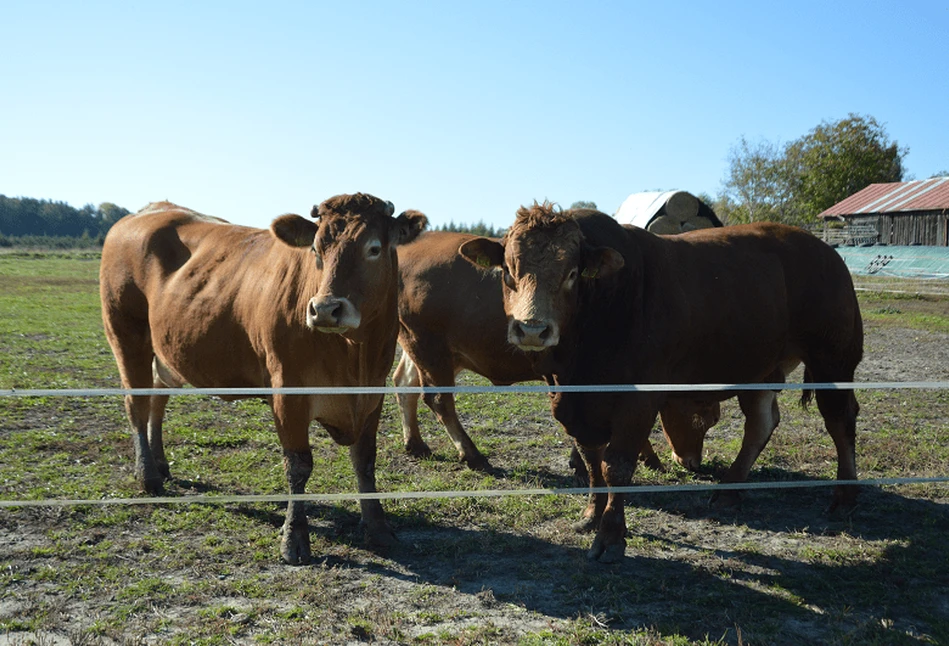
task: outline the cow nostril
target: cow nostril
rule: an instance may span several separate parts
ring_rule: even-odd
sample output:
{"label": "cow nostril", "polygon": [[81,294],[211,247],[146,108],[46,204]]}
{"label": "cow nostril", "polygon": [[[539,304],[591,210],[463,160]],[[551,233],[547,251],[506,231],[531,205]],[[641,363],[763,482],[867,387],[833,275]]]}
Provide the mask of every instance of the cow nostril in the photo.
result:
{"label": "cow nostril", "polygon": [[311,300],[308,305],[308,312],[309,316],[313,318],[317,317],[318,313],[317,306],[315,302]]}
{"label": "cow nostril", "polygon": [[551,333],[551,329],[550,326],[546,326],[540,333],[539,335],[538,335],[541,340],[546,340],[550,337]]}

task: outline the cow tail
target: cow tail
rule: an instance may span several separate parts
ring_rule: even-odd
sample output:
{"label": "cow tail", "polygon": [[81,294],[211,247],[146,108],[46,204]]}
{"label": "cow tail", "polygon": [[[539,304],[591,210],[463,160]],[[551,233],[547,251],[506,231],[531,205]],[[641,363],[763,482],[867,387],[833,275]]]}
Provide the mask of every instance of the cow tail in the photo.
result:
{"label": "cow tail", "polygon": [[[802,391],[800,402],[801,406],[807,411],[808,406],[813,398],[815,393],[814,389],[810,389],[805,388]],[[805,365],[803,380],[804,384],[813,383],[813,377],[809,369]]]}

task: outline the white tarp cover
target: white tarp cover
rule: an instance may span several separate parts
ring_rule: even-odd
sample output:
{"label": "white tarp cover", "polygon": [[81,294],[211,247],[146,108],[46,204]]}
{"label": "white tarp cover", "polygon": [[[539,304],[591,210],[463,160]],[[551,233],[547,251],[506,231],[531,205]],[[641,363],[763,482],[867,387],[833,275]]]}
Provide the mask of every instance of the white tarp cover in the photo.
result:
{"label": "white tarp cover", "polygon": [[635,192],[626,198],[614,215],[615,219],[622,224],[630,224],[658,234],[672,234],[714,226],[716,224],[700,214],[700,200],[686,191]]}

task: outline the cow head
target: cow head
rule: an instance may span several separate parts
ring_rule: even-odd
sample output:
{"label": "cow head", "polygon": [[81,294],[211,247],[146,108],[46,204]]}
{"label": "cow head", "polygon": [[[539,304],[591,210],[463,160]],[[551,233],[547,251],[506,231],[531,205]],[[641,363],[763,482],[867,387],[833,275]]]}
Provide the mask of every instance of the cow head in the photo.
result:
{"label": "cow head", "polygon": [[290,246],[309,248],[319,275],[318,291],[307,303],[305,315],[306,326],[321,332],[343,334],[355,340],[361,338],[360,329],[380,311],[390,299],[397,297],[398,274],[396,246],[413,240],[427,225],[427,217],[416,211],[406,211],[395,218],[393,204],[370,195],[358,194],[333,196],[311,210],[312,222],[296,215],[281,216],[272,223],[271,230],[276,237]]}
{"label": "cow head", "polygon": [[692,471],[697,471],[701,464],[705,437],[709,429],[719,422],[720,416],[720,402],[675,398],[670,398],[667,403],[661,410],[661,423],[663,432],[672,450],[672,458],[682,466]]}
{"label": "cow head", "polygon": [[623,256],[613,249],[587,245],[576,219],[546,201],[542,204],[519,208],[515,221],[500,242],[479,238],[467,242],[458,249],[467,260],[484,267],[501,266],[503,277],[504,308],[508,318],[508,341],[525,351],[542,352],[559,344],[561,331],[572,319],[579,304],[579,288],[582,281],[602,279],[623,267]]}

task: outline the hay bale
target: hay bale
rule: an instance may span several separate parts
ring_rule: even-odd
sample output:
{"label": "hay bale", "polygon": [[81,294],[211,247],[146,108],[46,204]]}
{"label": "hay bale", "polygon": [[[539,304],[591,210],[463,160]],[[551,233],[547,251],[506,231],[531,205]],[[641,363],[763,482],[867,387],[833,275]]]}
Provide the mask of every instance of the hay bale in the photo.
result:
{"label": "hay bale", "polygon": [[622,224],[631,224],[657,234],[676,234],[688,231],[722,225],[709,206],[687,191],[656,192],[634,193],[627,198],[617,211],[614,217]]}

